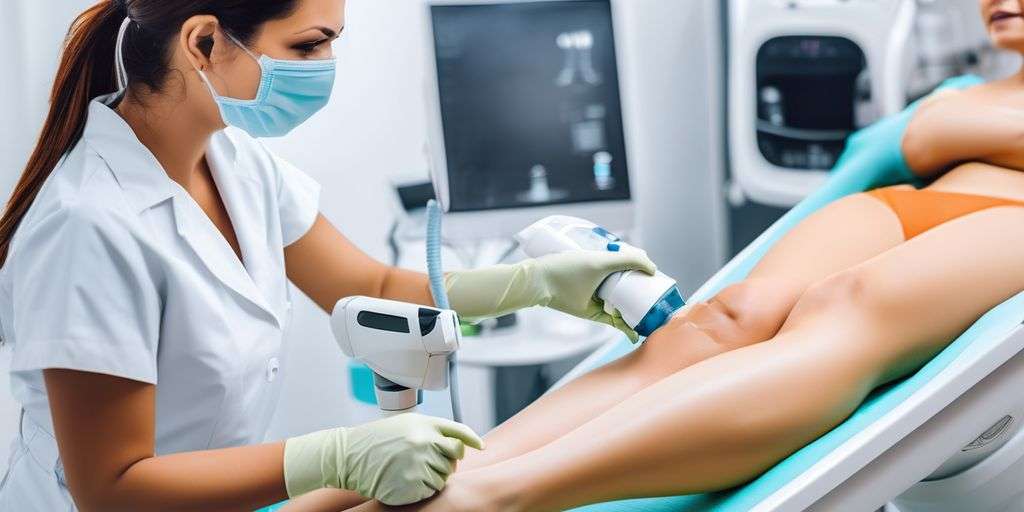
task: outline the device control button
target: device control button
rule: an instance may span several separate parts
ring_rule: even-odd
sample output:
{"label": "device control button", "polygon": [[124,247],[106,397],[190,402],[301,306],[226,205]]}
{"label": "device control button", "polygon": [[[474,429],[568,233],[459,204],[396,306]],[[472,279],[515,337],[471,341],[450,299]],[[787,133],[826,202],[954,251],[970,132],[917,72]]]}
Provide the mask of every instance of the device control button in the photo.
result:
{"label": "device control button", "polygon": [[603,227],[599,226],[592,228],[592,232],[603,238],[604,238],[612,242],[616,242],[620,241],[620,238]]}
{"label": "device control button", "polygon": [[421,336],[426,336],[432,332],[436,325],[438,316],[442,313],[440,310],[425,308],[420,308],[418,312],[418,316],[421,334]]}

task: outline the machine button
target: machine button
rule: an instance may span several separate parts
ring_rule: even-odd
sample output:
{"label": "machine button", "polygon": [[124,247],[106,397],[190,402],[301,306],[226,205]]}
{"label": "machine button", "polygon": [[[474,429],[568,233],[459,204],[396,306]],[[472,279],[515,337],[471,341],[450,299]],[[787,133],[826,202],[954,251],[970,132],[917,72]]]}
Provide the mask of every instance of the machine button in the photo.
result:
{"label": "machine button", "polygon": [[432,332],[436,325],[437,319],[441,312],[440,310],[427,308],[420,308],[418,312],[418,316],[421,334],[421,336],[426,336]]}

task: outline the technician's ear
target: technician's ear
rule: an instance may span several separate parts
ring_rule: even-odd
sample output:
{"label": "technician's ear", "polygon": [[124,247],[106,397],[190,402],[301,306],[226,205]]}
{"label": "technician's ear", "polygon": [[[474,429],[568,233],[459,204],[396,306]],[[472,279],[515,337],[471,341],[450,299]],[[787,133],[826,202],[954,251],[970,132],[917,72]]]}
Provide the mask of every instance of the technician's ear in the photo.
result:
{"label": "technician's ear", "polygon": [[206,70],[210,68],[215,48],[223,47],[218,20],[215,16],[207,15],[198,15],[190,18],[184,22],[180,35],[180,44],[184,54],[194,68],[198,70]]}

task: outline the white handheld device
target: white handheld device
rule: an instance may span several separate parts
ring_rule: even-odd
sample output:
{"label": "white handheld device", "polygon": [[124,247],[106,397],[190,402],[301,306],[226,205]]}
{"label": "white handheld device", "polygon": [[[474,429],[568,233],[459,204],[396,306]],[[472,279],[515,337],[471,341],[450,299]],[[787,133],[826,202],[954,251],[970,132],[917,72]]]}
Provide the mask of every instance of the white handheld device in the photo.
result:
{"label": "white handheld device", "polygon": [[[642,336],[648,336],[670,319],[673,313],[684,305],[675,280],[659,271],[653,276],[640,271],[628,271],[611,274],[599,288],[596,295],[604,302],[606,312],[614,315],[617,311],[626,323]],[[572,250],[617,251],[636,249],[622,241],[619,237],[600,226],[586,220],[567,216],[551,216],[537,222],[520,232],[516,237],[523,251],[530,257],[538,257],[548,254]]]}
{"label": "white handheld device", "polygon": [[346,355],[364,363],[373,371],[378,405],[385,412],[405,412],[414,409],[421,401],[421,390],[442,390],[449,385],[448,357],[460,348],[461,332],[457,315],[454,311],[383,299],[357,296],[341,299],[334,307],[330,323],[337,342]]}

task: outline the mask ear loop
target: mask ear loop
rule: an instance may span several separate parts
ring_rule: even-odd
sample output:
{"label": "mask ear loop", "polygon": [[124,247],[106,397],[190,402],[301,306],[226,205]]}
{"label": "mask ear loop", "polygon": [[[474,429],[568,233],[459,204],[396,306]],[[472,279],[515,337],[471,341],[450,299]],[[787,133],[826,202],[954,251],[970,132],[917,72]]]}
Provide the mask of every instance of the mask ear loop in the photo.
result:
{"label": "mask ear loop", "polygon": [[128,82],[128,77],[123,57],[123,44],[127,30],[132,21],[130,17],[126,17],[120,27],[117,38],[115,48],[115,71],[117,79],[119,91],[123,91],[127,88]]}
{"label": "mask ear loop", "polygon": [[[224,29],[223,33],[227,38],[244,52],[257,62],[262,70],[262,64],[259,58],[247,48],[236,38]],[[200,69],[196,70],[201,79],[207,86],[215,100],[220,97],[213,85],[204,71]]]}
{"label": "mask ear loop", "polygon": [[254,60],[258,63],[260,63],[260,58],[258,57],[250,50],[244,45],[234,36],[229,32],[225,30],[223,33],[229,39],[238,47],[247,54]]}

